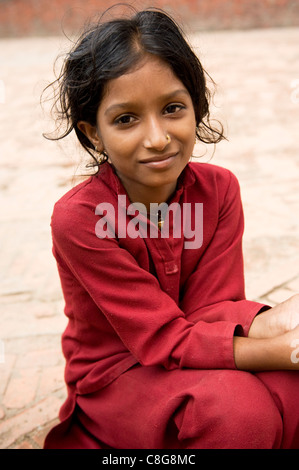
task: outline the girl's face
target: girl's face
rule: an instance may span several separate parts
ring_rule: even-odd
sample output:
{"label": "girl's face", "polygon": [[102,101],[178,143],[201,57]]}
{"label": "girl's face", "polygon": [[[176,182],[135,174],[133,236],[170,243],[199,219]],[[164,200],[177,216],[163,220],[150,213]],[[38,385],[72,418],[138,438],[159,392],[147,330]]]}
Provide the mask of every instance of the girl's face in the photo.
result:
{"label": "girl's face", "polygon": [[84,122],[79,123],[79,127],[99,150],[105,150],[109,157],[132,202],[140,202],[148,206],[150,202],[165,202],[175,190],[177,179],[191,157],[195,141],[196,120],[193,105],[189,93],[180,80],[175,76],[170,67],[159,58],[152,56],[148,56],[142,65],[135,70],[108,82],[105,94],[97,111],[97,124],[96,128]]}

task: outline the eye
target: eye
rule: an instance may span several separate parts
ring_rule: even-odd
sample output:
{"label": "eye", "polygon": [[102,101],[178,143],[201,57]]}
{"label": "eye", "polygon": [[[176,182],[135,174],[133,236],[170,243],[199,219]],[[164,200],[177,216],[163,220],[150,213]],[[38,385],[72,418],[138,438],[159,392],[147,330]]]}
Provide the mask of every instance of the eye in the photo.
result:
{"label": "eye", "polygon": [[117,125],[128,125],[133,123],[134,121],[134,117],[130,115],[123,115],[114,120],[114,124]]}
{"label": "eye", "polygon": [[181,105],[183,104],[174,103],[169,105],[165,108],[165,114],[174,114],[182,110],[183,109],[185,109],[185,106]]}

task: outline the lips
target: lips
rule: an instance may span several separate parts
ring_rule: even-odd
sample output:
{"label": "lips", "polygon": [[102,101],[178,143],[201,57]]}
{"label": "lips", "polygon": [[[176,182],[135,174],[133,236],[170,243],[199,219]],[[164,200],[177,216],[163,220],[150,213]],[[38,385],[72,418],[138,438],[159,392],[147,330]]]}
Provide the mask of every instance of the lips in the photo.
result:
{"label": "lips", "polygon": [[147,159],[141,160],[140,163],[150,166],[160,166],[164,164],[170,163],[177,155],[177,153],[170,153],[172,154],[167,154],[158,156],[154,156]]}

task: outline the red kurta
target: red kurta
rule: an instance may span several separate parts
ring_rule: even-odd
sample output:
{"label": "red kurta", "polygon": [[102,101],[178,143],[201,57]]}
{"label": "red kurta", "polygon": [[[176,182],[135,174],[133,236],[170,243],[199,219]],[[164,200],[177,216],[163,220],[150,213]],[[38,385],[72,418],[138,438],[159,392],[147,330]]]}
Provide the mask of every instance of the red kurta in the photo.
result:
{"label": "red kurta", "polygon": [[[144,232],[150,225],[142,225],[142,214],[139,225],[141,236],[133,238],[122,233],[135,216],[126,213],[130,202],[120,181],[110,165],[106,162],[98,175],[90,178],[70,191],[56,203],[52,219],[53,250],[58,266],[65,302],[65,313],[69,320],[62,342],[66,363],[65,377],[68,388],[68,398],[60,413],[62,424],[52,430],[46,441],[45,448],[98,448],[102,447],[125,448],[201,447],[206,448],[242,446],[235,439],[245,418],[225,418],[225,402],[230,410],[236,401],[236,390],[243,390],[243,403],[260,403],[252,434],[260,434],[261,419],[265,421],[265,407],[272,418],[263,440],[254,440],[254,447],[280,447],[282,440],[281,415],[263,382],[257,376],[236,370],[233,352],[233,335],[246,335],[254,317],[265,306],[245,299],[242,250],[243,216],[238,181],[228,170],[209,164],[190,163],[179,178],[177,190],[169,203],[180,209],[190,205],[194,222],[195,203],[202,203],[203,215],[202,240],[198,248],[187,248],[187,238],[174,236],[171,216],[169,237],[150,237]],[[99,238],[96,224],[103,220],[96,206],[108,202],[105,218],[109,221],[109,237]],[[237,420],[236,430],[227,431],[228,423]],[[222,417],[212,432],[215,413]],[[120,196],[125,196],[126,206],[119,207]],[[288,436],[288,446],[294,438]],[[123,213],[127,221],[123,225]],[[115,212],[108,213],[111,206]],[[186,233],[182,224],[181,233]]]}

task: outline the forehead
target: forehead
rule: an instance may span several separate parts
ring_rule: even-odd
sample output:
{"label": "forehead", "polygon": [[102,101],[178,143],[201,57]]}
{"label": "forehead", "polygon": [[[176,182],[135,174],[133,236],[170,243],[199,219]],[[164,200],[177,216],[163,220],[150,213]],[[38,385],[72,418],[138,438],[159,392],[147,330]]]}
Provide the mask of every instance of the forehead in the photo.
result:
{"label": "forehead", "polygon": [[177,92],[181,92],[189,95],[188,91],[180,80],[176,76],[169,65],[157,57],[149,56],[142,61],[137,67],[125,74],[115,79],[110,80],[106,86],[105,94],[101,103],[100,107],[105,108],[110,107],[119,103],[130,101],[136,102],[141,100],[144,101],[163,99],[163,96],[171,95]]}

